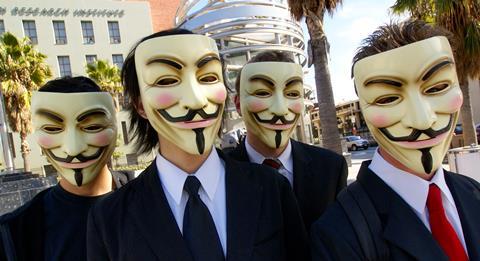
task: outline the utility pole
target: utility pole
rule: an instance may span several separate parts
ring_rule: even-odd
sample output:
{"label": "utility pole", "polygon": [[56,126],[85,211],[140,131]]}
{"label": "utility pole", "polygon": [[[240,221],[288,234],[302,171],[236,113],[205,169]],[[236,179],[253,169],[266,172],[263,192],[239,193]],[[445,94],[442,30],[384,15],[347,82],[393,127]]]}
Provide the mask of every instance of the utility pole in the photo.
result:
{"label": "utility pole", "polygon": [[6,171],[8,172],[12,172],[14,171],[14,167],[13,158],[11,153],[9,141],[8,137],[7,124],[5,116],[5,109],[3,95],[2,90],[0,85],[0,134],[3,152],[5,164],[6,164]]}

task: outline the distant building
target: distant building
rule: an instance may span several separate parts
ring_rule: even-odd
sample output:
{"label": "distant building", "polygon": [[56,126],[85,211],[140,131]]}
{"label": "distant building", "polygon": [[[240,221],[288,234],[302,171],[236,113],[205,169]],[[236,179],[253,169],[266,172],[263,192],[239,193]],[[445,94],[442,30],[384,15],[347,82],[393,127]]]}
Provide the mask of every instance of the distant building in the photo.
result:
{"label": "distant building", "polygon": [[[46,62],[51,66],[53,77],[85,75],[85,67],[87,63],[99,59],[107,60],[121,68],[124,60],[133,45],[141,38],[153,32],[149,3],[145,1],[75,0],[10,0],[0,2],[0,34],[8,31],[19,37],[28,37],[38,50],[47,56]],[[120,152],[124,153],[119,162],[124,164],[128,162],[134,164],[145,159],[143,158],[138,159],[136,153],[132,151],[131,144],[127,137],[127,129],[128,115],[123,111],[119,113],[118,123]],[[29,158],[33,172],[37,172],[52,170],[35,141],[32,134],[27,139],[31,149]],[[20,151],[20,140],[17,133],[10,133],[9,137],[13,152],[15,167],[20,168],[24,165]],[[2,153],[0,153],[0,170],[5,167]]]}

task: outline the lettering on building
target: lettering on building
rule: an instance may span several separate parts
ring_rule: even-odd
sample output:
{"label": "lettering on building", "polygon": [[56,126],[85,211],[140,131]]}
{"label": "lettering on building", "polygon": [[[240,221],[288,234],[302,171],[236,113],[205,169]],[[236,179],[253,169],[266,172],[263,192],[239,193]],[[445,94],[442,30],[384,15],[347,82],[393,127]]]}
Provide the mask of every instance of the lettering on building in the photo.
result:
{"label": "lettering on building", "polygon": [[[101,17],[112,18],[117,17],[119,18],[124,16],[125,11],[121,9],[78,9],[56,8],[46,8],[24,7],[12,7],[9,13],[13,16],[29,16],[36,17],[34,16],[57,17],[65,17],[71,14],[75,17]],[[0,15],[4,15],[7,11],[7,7],[0,7]]]}

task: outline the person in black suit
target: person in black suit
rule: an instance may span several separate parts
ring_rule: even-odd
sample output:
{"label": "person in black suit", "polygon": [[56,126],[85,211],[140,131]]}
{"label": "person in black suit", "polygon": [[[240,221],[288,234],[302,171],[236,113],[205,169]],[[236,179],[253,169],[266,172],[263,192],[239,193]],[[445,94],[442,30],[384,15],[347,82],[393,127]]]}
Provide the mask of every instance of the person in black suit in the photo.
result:
{"label": "person in black suit", "polygon": [[149,152],[158,147],[157,158],[139,177],[97,204],[90,213],[88,228],[87,247],[88,260],[193,260],[197,261],[234,260],[309,260],[308,237],[302,223],[299,211],[287,180],[267,167],[233,161],[214,148],[213,143],[220,127],[226,96],[226,91],[222,78],[222,66],[215,41],[207,36],[194,34],[187,30],[177,28],[153,34],[142,39],[130,52],[122,67],[122,78],[130,105],[131,124],[139,152]]}
{"label": "person in black suit", "polygon": [[0,217],[0,260],[86,260],[86,228],[89,209],[99,199],[128,181],[128,177],[120,173],[108,170],[107,163],[114,150],[117,130],[116,121],[116,113],[112,97],[108,92],[101,92],[100,86],[87,77],[63,77],[48,82],[32,95],[32,119],[36,139],[44,154],[60,175],[58,184],[39,193],[29,202],[12,212]]}
{"label": "person in black suit", "polygon": [[338,196],[337,200],[312,227],[313,260],[480,260],[480,184],[472,179],[443,169],[442,161],[449,147],[462,102],[462,96],[455,66],[455,47],[452,43],[449,32],[417,20],[408,21],[382,26],[365,40],[354,58],[353,76],[365,120],[379,147],[371,161],[363,162],[356,181]]}
{"label": "person in black suit", "polygon": [[266,164],[275,168],[290,181],[297,199],[306,228],[309,229],[312,223],[319,218],[329,204],[333,202],[336,196],[346,185],[348,170],[345,159],[340,155],[326,149],[306,144],[290,139],[290,135],[296,127],[299,118],[303,116],[303,72],[301,66],[294,63],[294,59],[286,53],[279,51],[266,51],[258,54],[243,67],[236,81],[236,90],[235,103],[244,120],[247,131],[246,139],[242,141],[236,148],[228,151],[229,155],[237,160],[262,164]]}

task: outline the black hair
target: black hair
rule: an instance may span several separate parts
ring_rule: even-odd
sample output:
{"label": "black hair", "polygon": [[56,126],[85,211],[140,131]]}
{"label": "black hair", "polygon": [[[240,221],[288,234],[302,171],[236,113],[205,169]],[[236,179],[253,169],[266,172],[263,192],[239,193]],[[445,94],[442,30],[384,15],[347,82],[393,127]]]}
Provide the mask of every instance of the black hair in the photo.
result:
{"label": "black hair", "polygon": [[79,76],[75,77],[66,76],[66,77],[59,78],[49,81],[41,87],[38,91],[41,92],[49,92],[70,93],[93,92],[100,92],[102,91],[98,85],[94,81],[89,78],[83,76]]}
{"label": "black hair", "polygon": [[160,37],[175,35],[179,35],[194,34],[194,33],[188,30],[179,28],[174,28],[168,30],[160,31],[145,37],[138,41],[130,51],[125,60],[121,72],[121,76],[125,97],[128,97],[128,103],[127,110],[130,115],[130,123],[129,132],[132,132],[132,136],[136,138],[135,148],[140,154],[149,152],[156,147],[159,141],[158,138],[158,134],[150,124],[148,120],[144,118],[138,113],[137,108],[138,103],[140,100],[140,90],[137,75],[135,61],[135,51],[139,44],[147,40]]}

